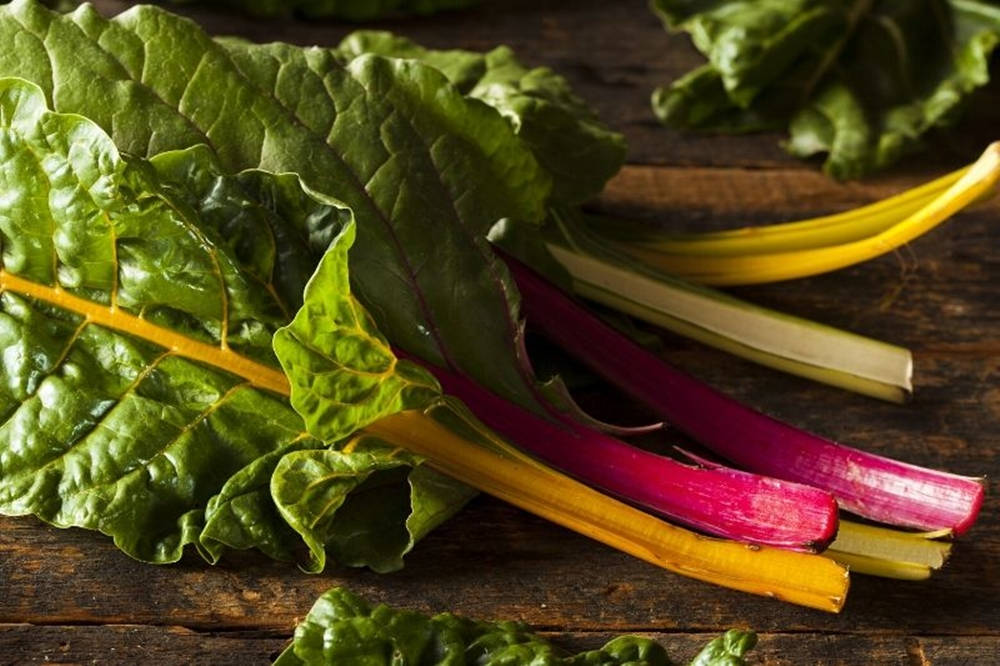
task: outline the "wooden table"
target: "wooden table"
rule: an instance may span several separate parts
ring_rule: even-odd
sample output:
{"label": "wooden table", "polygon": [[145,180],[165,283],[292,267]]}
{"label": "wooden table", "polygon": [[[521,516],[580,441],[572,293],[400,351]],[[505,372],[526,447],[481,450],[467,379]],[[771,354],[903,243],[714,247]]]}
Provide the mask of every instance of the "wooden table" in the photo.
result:
{"label": "wooden table", "polygon": [[[838,617],[713,587],[670,574],[484,496],[418,546],[403,571],[389,575],[336,568],[316,577],[247,553],[231,553],[213,568],[192,555],[178,565],[157,567],[131,561],[99,533],[49,528],[32,519],[0,519],[0,663],[265,664],[279,652],[316,597],[330,586],[345,585],[373,600],[426,611],[450,610],[480,618],[518,618],[576,648],[596,645],[615,633],[640,632],[662,639],[679,660],[692,656],[696,645],[729,626],[753,627],[761,634],[757,657],[768,664],[1000,664],[1000,523],[994,483],[978,525],[957,546],[948,567],[926,583],[905,583],[856,576],[845,610]],[[897,254],[818,278],[737,291],[750,300],[908,346],[916,352],[915,398],[906,406],[890,405],[779,374],[668,335],[665,356],[680,366],[767,412],[820,433],[869,450],[960,473],[996,475],[1000,470],[1000,311],[1000,206],[993,204],[967,213]],[[463,13],[382,25],[430,46],[484,49],[506,42],[528,63],[553,66],[629,140],[629,165],[609,186],[598,207],[683,228],[731,227],[817,214],[868,202],[970,161],[991,138],[987,115],[998,108],[1000,86],[987,91],[965,130],[938,138],[931,153],[870,182],[839,185],[781,152],[774,135],[735,138],[688,136],[657,126],[646,103],[651,90],[700,62],[684,36],[667,37],[642,2],[514,0]],[[259,22],[193,8],[189,12],[212,32],[233,32],[257,39],[334,45],[350,28],[333,22]],[[108,0],[97,3],[109,15],[129,4]]]}

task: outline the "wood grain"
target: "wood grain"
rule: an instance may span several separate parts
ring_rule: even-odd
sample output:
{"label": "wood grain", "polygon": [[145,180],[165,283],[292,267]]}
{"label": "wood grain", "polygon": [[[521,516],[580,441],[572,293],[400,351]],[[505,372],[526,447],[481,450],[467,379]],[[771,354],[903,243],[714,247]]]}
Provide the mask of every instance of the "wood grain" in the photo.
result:
{"label": "wood grain", "polygon": [[[518,619],[557,636],[570,649],[596,646],[616,632],[654,632],[679,658],[688,658],[709,636],[733,625],[761,630],[759,664],[1000,664],[1000,502],[992,479],[981,521],[959,544],[947,569],[925,583],[902,583],[857,576],[844,613],[833,617],[675,577],[484,496],[420,544],[401,572],[385,576],[338,568],[314,577],[250,553],[230,553],[214,568],[191,555],[177,565],[154,567],[129,560],[99,533],[49,528],[33,519],[0,518],[0,664],[51,663],[268,664],[321,591],[342,584],[370,599],[429,612],[449,610],[485,619]],[[1000,203],[969,211],[900,253],[813,279],[735,290],[749,300],[910,346],[916,351],[916,395],[908,406],[889,405],[773,372],[671,336],[663,336],[667,359],[766,412],[859,447],[930,466],[994,478],[1000,473]],[[667,36],[642,2],[512,0],[440,17],[377,24],[429,45],[483,49],[510,43],[528,63],[553,66],[630,141],[629,165],[591,207],[607,215],[636,218],[675,229],[727,228],[842,210],[893,193],[972,159],[992,136],[986,111],[961,132],[938,136],[926,158],[862,184],[837,184],[779,150],[778,136],[700,137],[669,131],[654,123],[647,104],[651,89],[700,62],[684,37]],[[263,41],[334,44],[353,27],[333,22],[256,21],[188,6],[184,11],[216,33],[235,33]],[[585,405],[609,417],[642,419],[641,411],[597,385],[580,395]],[[667,431],[641,443],[661,450],[680,440]],[[1000,96],[994,84],[976,108],[995,109]],[[101,0],[99,10],[112,15],[131,3]]]}

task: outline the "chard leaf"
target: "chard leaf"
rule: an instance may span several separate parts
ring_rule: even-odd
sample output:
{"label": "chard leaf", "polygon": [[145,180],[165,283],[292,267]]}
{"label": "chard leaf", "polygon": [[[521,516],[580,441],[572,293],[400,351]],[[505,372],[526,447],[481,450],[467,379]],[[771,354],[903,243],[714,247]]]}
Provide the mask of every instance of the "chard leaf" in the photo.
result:
{"label": "chard leaf", "polygon": [[886,167],[917,147],[928,130],[951,123],[970,93],[989,81],[988,61],[1000,38],[1000,11],[994,3],[974,0],[881,0],[841,3],[828,0],[788,0],[764,3],[734,0],[718,3],[689,3],[672,0],[656,0],[654,5],[670,28],[688,31],[696,47],[708,57],[709,63],[653,93],[653,108],[660,120],[671,126],[692,129],[741,132],[788,127],[790,136],[785,148],[798,157],[826,154],[824,169],[836,178],[853,178]]}
{"label": "chard leaf", "polygon": [[440,395],[440,387],[428,372],[408,361],[399,361],[367,313],[350,295],[347,255],[354,240],[353,225],[332,241],[304,292],[304,302],[292,321],[273,335],[273,347],[289,380],[291,404],[303,417],[309,432],[317,433],[326,441],[336,441],[382,416],[406,409],[423,407]]}
{"label": "chard leaf", "polygon": [[[349,566],[367,566],[380,573],[402,568],[402,559],[424,535],[449,518],[474,495],[474,491],[422,465],[419,457],[368,436],[360,436],[339,450],[304,450],[283,457],[271,479],[271,491],[282,517],[301,535],[311,552],[311,560],[305,570],[316,573],[323,570],[328,552],[341,564]],[[397,518],[408,515],[404,522]]]}
{"label": "chard leaf", "polygon": [[920,138],[932,128],[952,123],[971,92],[989,82],[989,59],[1000,40],[1000,8],[995,3],[962,1],[893,3],[877,1],[859,24],[839,59],[837,67],[794,114],[789,125],[790,137],[786,147],[793,155],[804,157],[826,152],[825,170],[836,178],[853,178],[884,168],[920,146]]}
{"label": "chard leaf", "polygon": [[[270,479],[270,492],[284,521],[302,536],[312,555],[307,571],[323,571],[328,549],[338,562],[351,566],[366,565],[379,572],[400,569],[403,557],[422,536],[455,513],[472,497],[475,491],[420,465],[423,459],[368,436],[359,436],[337,450],[301,450],[281,457]],[[398,360],[368,314],[350,295],[347,255],[354,239],[353,226],[333,240],[304,291],[304,303],[290,324],[275,332],[272,345],[290,382],[290,403],[304,419],[309,432],[325,441],[338,441],[358,427],[400,410],[425,407],[440,396],[440,387],[430,374],[411,362]],[[408,516],[405,522],[398,521],[399,515]]]}
{"label": "chard leaf", "polygon": [[[418,457],[397,458],[385,444],[371,443],[364,452],[336,452],[355,484],[345,489],[343,506],[351,505],[351,490],[379,482],[396,498],[381,516],[381,526],[405,536],[405,543],[355,543],[356,517],[331,505],[315,516],[302,509],[294,523],[287,523],[270,487],[284,484],[283,461],[309,451],[328,453],[345,435],[402,406],[398,393],[385,397],[377,387],[339,392],[344,403],[324,442],[310,436],[288,400],[289,386],[272,349],[272,337],[300,306],[304,284],[318,258],[310,245],[328,242],[333,248],[324,261],[344,261],[355,228],[349,211],[335,201],[305,192],[296,177],[249,172],[226,177],[206,147],[162,154],[151,161],[122,157],[109,136],[85,117],[48,111],[42,90],[23,79],[0,79],[0,288],[0,512],[11,515],[33,514],[52,524],[101,530],[129,555],[150,562],[175,562],[189,543],[214,562],[226,547],[258,549],[277,558],[291,558],[304,540],[315,552],[323,547],[301,525],[323,520],[324,536],[347,563],[391,569],[419,537],[468,498],[468,489],[421,471]],[[360,375],[378,370],[380,347],[360,335],[345,341],[342,370]],[[326,301],[363,317],[344,280]]]}
{"label": "chard leaf", "polygon": [[692,662],[690,666],[741,666],[746,663],[744,659],[747,652],[754,648],[757,642],[756,633],[732,629],[708,643]]}
{"label": "chard leaf", "polygon": [[[853,29],[858,17],[871,4],[870,0],[854,0],[847,2],[832,0],[780,0],[773,2],[756,2],[749,0],[732,0],[721,2],[684,2],[680,0],[654,0],[653,6],[670,29],[688,31],[695,46],[709,59],[708,71],[714,73],[728,103],[746,109],[767,89],[771,92],[780,91],[784,103],[800,101],[786,99],[798,93],[808,95],[810,87],[835,64],[846,37]],[[697,85],[708,85],[703,81]]]}
{"label": "chard leaf", "polygon": [[366,55],[350,59],[334,51],[277,44],[254,45],[232,40],[215,42],[193,23],[156,7],[138,6],[108,21],[87,6],[68,16],[55,15],[31,0],[20,0],[0,8],[0,40],[24,47],[0,53],[0,75],[18,75],[40,84],[57,110],[86,114],[110,133],[121,150],[145,156],[204,142],[229,172],[252,168],[295,173],[308,188],[346,203],[358,222],[358,240],[351,253],[351,280],[354,291],[389,340],[411,354],[464,373],[527,408],[543,413],[522,347],[518,294],[505,265],[495,257],[484,235],[502,217],[541,223],[551,190],[551,179],[496,109],[461,94],[438,70],[417,62]]}
{"label": "chard leaf", "polygon": [[[385,605],[372,606],[344,588],[332,588],[318,599],[302,623],[297,626],[292,644],[275,660],[275,666],[351,664],[358,666],[457,666],[461,664],[475,664],[483,666],[523,665],[540,666],[668,666],[671,662],[662,646],[651,640],[633,636],[617,637],[598,650],[568,655],[518,622],[481,622],[446,613],[430,616],[411,611],[393,609]],[[733,630],[713,642],[691,663],[699,666],[742,666],[744,653],[755,643],[754,633]]]}
{"label": "chard leaf", "polygon": [[368,53],[418,60],[438,69],[464,94],[483,101],[497,109],[510,123],[553,179],[552,204],[580,203],[598,194],[609,179],[619,171],[624,161],[626,148],[623,136],[610,130],[584,102],[574,94],[567,81],[547,67],[529,69],[520,63],[510,48],[504,45],[484,54],[460,50],[433,50],[424,48],[407,39],[386,32],[358,31],[344,39],[338,48],[341,53],[355,56]]}

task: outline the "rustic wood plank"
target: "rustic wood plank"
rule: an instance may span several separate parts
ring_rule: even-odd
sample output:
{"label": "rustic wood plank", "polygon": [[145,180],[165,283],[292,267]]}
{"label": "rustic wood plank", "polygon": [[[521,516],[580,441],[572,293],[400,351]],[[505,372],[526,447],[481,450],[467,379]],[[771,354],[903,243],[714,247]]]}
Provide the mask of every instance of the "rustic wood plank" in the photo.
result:
{"label": "rustic wood plank", "polygon": [[[424,541],[401,572],[385,576],[333,568],[321,576],[307,576],[286,565],[271,563],[251,555],[230,555],[214,569],[192,558],[170,567],[153,567],[130,561],[99,535],[78,530],[62,531],[41,527],[31,520],[2,519],[5,597],[0,622],[179,624],[199,629],[237,628],[278,630],[288,627],[328,586],[343,585],[374,600],[431,612],[443,608],[478,617],[519,619],[543,628],[622,631],[685,630],[715,631],[728,626],[751,626],[764,631],[813,631],[872,634],[906,631],[998,636],[998,587],[993,567],[1000,549],[995,521],[986,521],[959,545],[948,567],[928,582],[906,583],[856,576],[846,609],[841,616],[832,616],[691,581],[662,571],[484,497],[456,519],[442,527]],[[986,511],[997,513],[993,501]]]}
{"label": "rustic wood plank", "polygon": [[[181,665],[194,666],[265,666],[288,644],[290,635],[262,635],[258,632],[197,632],[181,627],[152,627],[140,625],[84,626],[36,626],[23,624],[0,626],[0,666],[39,664],[126,664],[155,663],[161,666]],[[946,666],[993,663],[998,649],[997,639],[989,637],[925,636],[898,635],[886,636],[857,636],[804,633],[763,633],[749,663],[770,666],[807,666],[811,664],[834,666],[867,666],[871,664],[898,664]],[[660,642],[678,663],[685,663],[712,637],[714,633],[650,633],[645,635]],[[602,632],[557,634],[542,632],[559,645],[573,651],[596,648],[613,636]]]}
{"label": "rustic wood plank", "polygon": [[[680,165],[711,165],[813,169],[814,165],[791,158],[779,147],[780,134],[717,136],[671,131],[660,126],[650,110],[649,99],[654,88],[675,79],[703,62],[685,35],[667,35],[644,1],[608,2],[601,0],[485,0],[479,7],[427,17],[375,22],[360,27],[390,30],[432,47],[486,50],[503,43],[512,46],[526,64],[552,67],[568,78],[575,91],[595,108],[606,122],[625,134],[630,146],[629,161],[634,163]],[[333,45],[358,25],[326,20],[257,20],[224,10],[182,5],[169,8],[192,17],[212,33],[241,35],[256,41],[281,41],[309,45]],[[1000,102],[1000,84],[992,83],[972,110],[971,117],[960,129],[937,133],[931,140],[931,148],[922,159],[944,167],[957,166],[975,156],[988,141],[998,138],[993,111]],[[137,3],[121,0],[97,0],[96,6],[108,16]]]}
{"label": "rustic wood plank", "polygon": [[896,194],[945,174],[934,165],[910,165],[907,170],[900,169],[864,180],[840,183],[817,171],[792,168],[750,169],[733,166],[672,166],[628,164],[610,180],[601,196],[588,208],[598,213],[641,221],[666,231],[698,231],[783,222],[848,210]]}
{"label": "rustic wood plank", "polygon": [[152,627],[137,625],[120,625],[96,627],[82,626],[40,626],[19,624],[0,626],[0,666],[18,666],[32,664],[89,664],[94,666],[116,664],[141,664],[207,666],[241,665],[246,666],[263,666],[271,663],[289,641],[291,632],[284,636],[263,636],[249,632],[203,633],[180,627]]}

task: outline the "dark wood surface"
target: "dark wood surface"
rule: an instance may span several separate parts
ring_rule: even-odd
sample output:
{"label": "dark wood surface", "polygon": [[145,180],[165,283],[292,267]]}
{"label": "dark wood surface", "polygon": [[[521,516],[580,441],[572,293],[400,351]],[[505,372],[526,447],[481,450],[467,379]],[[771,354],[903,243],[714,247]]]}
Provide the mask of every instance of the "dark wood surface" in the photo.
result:
{"label": "dark wood surface", "polygon": [[[1000,524],[995,483],[991,482],[980,522],[957,546],[948,568],[926,583],[903,583],[856,576],[843,614],[834,616],[708,586],[667,573],[483,496],[419,545],[403,571],[386,576],[337,568],[315,577],[250,554],[234,553],[212,568],[193,556],[174,566],[155,567],[132,562],[97,533],[49,528],[32,519],[0,519],[0,664],[43,663],[160,664],[266,664],[280,650],[317,595],[332,585],[345,585],[373,600],[428,611],[450,610],[476,617],[522,619],[572,648],[595,646],[612,634],[636,631],[659,637],[679,659],[688,658],[707,637],[730,626],[753,627],[762,634],[756,659],[767,664],[1000,664]],[[916,357],[915,398],[908,406],[890,405],[791,378],[673,337],[664,337],[668,359],[769,413],[858,447],[961,473],[994,476],[1000,471],[1000,204],[992,203],[967,213],[894,255],[822,277],[735,291],[750,300],[911,347]],[[642,2],[516,0],[444,16],[381,25],[432,46],[484,49],[508,43],[529,63],[554,67],[630,141],[629,165],[610,185],[597,207],[677,228],[731,227],[838,210],[890,194],[971,160],[992,138],[989,117],[1000,97],[1000,86],[985,90],[963,130],[936,135],[931,152],[866,183],[839,185],[781,152],[776,135],[719,138],[683,135],[657,126],[646,103],[651,89],[700,61],[684,37],[667,37]],[[306,44],[335,44],[351,27],[333,22],[253,21],[224,13],[187,9],[209,31]],[[128,3],[106,0],[97,4],[108,15],[123,10]]]}

